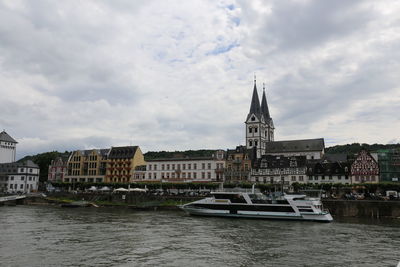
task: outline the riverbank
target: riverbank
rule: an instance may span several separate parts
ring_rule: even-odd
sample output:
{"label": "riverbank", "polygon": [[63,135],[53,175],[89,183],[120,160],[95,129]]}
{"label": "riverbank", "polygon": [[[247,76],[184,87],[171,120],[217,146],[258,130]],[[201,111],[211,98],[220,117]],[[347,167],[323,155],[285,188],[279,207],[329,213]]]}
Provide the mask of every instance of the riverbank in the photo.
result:
{"label": "riverbank", "polygon": [[178,206],[186,203],[189,201],[183,202],[184,201],[169,200],[167,199],[163,201],[145,201],[138,203],[134,204],[127,202],[110,201],[98,200],[91,200],[87,198],[80,198],[74,195],[69,196],[71,197],[54,197],[56,196],[41,198],[33,198],[25,200],[25,204],[30,205],[59,205],[70,204],[77,201],[84,201],[95,205],[90,205],[92,206],[101,208],[102,207],[114,207],[131,209],[142,210],[179,210]]}
{"label": "riverbank", "polygon": [[369,200],[349,200],[325,199],[321,202],[323,202],[325,208],[329,209],[330,213],[334,216],[339,217],[347,217],[370,218],[400,218],[400,201],[391,201]]}
{"label": "riverbank", "polygon": [[[35,198],[27,199],[25,204],[34,205],[59,205],[83,200],[94,204],[100,207],[115,207],[140,210],[178,210],[177,206],[200,199],[200,197],[156,196],[145,194],[138,194],[133,193],[129,194],[107,194],[103,195],[89,194],[69,194],[51,195],[44,198]],[[324,205],[334,217],[376,218],[400,218],[400,201],[357,200],[322,199]]]}

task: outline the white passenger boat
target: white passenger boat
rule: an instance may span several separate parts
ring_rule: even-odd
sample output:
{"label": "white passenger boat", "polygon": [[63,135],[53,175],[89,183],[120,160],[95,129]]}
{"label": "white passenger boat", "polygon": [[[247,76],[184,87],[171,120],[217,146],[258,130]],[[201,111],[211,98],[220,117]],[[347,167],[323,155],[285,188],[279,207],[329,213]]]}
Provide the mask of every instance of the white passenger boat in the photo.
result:
{"label": "white passenger boat", "polygon": [[179,206],[182,210],[191,215],[212,216],[235,217],[251,218],[270,219],[299,220],[305,220],[325,222],[330,222],[334,220],[328,210],[324,210],[320,198],[310,198],[303,194],[291,195],[284,195],[279,198],[268,197],[261,193],[254,193],[254,189],[251,193],[243,192],[212,192],[210,197],[183,205]]}

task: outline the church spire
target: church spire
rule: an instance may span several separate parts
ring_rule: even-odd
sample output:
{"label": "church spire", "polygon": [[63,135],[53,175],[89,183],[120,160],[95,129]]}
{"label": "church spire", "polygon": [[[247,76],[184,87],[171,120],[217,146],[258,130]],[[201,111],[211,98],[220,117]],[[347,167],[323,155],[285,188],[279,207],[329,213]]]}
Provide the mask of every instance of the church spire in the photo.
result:
{"label": "church spire", "polygon": [[261,106],[261,112],[264,117],[265,120],[267,121],[271,120],[271,119],[267,102],[266,98],[265,87],[265,83],[263,83],[263,92]]}
{"label": "church spire", "polygon": [[253,92],[250,109],[247,120],[252,115],[250,114],[255,114],[260,120],[261,114],[261,110],[260,103],[257,90],[256,83],[256,77],[254,77],[254,87]]}

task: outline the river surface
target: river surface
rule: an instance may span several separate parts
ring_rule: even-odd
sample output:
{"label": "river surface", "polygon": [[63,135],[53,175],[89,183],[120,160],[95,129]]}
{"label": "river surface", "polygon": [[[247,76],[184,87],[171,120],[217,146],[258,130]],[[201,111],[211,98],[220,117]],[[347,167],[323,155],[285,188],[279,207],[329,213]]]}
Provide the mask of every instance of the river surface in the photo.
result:
{"label": "river surface", "polygon": [[400,221],[358,220],[341,219],[331,223],[237,219],[202,217],[191,217],[179,211],[137,211],[119,208],[83,208],[69,209],[52,206],[0,206],[0,266],[396,266],[400,259]]}

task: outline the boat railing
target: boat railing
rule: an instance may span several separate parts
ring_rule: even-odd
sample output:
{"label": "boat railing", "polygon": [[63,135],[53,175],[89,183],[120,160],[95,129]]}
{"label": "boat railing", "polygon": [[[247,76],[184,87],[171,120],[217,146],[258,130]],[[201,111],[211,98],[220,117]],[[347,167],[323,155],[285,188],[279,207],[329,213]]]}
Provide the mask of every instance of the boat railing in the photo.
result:
{"label": "boat railing", "polygon": [[[222,192],[227,193],[231,192],[238,193],[253,193],[253,189],[249,188],[225,188],[221,189],[217,189],[212,191],[211,193],[220,193],[218,192],[224,193]],[[261,193],[259,189],[255,189],[254,192],[255,193]]]}

